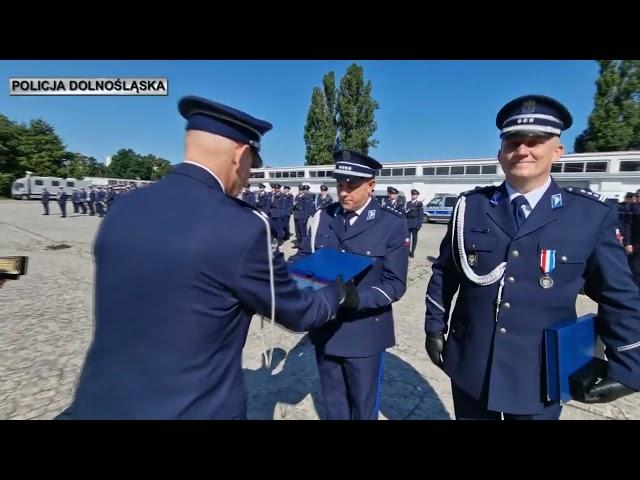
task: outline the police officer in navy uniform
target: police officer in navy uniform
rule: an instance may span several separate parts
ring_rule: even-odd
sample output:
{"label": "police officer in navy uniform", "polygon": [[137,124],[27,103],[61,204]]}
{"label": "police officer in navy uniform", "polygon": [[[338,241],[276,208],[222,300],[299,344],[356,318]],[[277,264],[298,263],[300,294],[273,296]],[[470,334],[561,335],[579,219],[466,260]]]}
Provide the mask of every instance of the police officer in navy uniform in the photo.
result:
{"label": "police officer in navy uniform", "polygon": [[382,165],[371,157],[352,150],[343,150],[334,154],[335,165],[334,176],[336,180],[339,202],[317,211],[311,221],[310,233],[303,241],[300,250],[290,261],[295,261],[321,248],[332,248],[373,258],[376,262],[356,279],[359,301],[349,310],[344,310],[332,324],[312,331],[310,336],[315,348],[323,396],[328,419],[378,419],[379,397],[383,367],[384,351],[395,344],[392,304],[400,299],[406,290],[408,262],[407,221],[396,211],[379,206],[370,194],[375,190],[375,175]]}
{"label": "police officer in navy uniform", "polygon": [[333,200],[331,196],[328,192],[328,187],[324,184],[320,186],[321,193],[319,197],[317,197],[316,204],[316,209],[322,209],[333,203]]}
{"label": "police officer in navy uniform", "polygon": [[293,210],[293,194],[290,193],[290,186],[286,185],[282,188],[284,189],[285,207],[285,215],[282,222],[283,223],[283,227],[284,241],[288,240],[291,236],[290,229],[290,220]]}
{"label": "police officer in navy uniform", "polygon": [[284,239],[284,229],[283,222],[285,214],[285,208],[286,200],[281,190],[281,184],[272,184],[273,191],[272,192],[270,210],[269,215],[273,223],[277,233],[278,244],[282,246]]}
{"label": "police officer in navy uniform", "polygon": [[61,218],[66,218],[66,208],[67,198],[68,196],[62,187],[59,187],[58,196],[58,203],[61,213]]}
{"label": "police officer in navy uniform", "polygon": [[96,200],[95,204],[96,212],[100,218],[104,217],[105,208],[106,204],[105,203],[106,197],[104,189],[102,187],[98,187],[98,191],[96,195]]}
{"label": "police officer in navy uniform", "polygon": [[248,204],[253,207],[256,207],[256,198],[254,193],[250,190],[251,186],[248,182],[245,186],[244,191],[243,191],[241,196],[242,200]]}
{"label": "police officer in navy uniform", "polygon": [[88,188],[90,189],[89,196],[88,206],[90,214],[90,216],[94,216],[95,214],[95,205],[97,197],[97,194],[92,185]]}
{"label": "police officer in navy uniform", "polygon": [[309,207],[308,198],[306,194],[306,189],[304,185],[299,185],[298,190],[298,194],[295,196],[293,204],[293,211],[295,230],[296,240],[294,246],[299,247],[303,239],[306,235],[307,229],[307,223],[309,216]]}
{"label": "police officer in navy uniform", "polygon": [[[273,243],[275,232],[264,215],[237,198],[253,167],[258,169],[262,162],[259,153],[261,135],[271,129],[271,124],[224,105],[191,95],[180,100],[179,111],[187,120],[184,161],[159,182],[131,193],[114,204],[113,210],[101,223],[94,246],[96,267],[95,334],[79,379],[73,404],[66,414],[72,419],[242,419],[246,417],[246,394],[243,385],[241,355],[253,313],[271,316],[273,287],[276,320],[296,332],[334,322],[341,300],[347,308],[355,297],[355,287],[337,282],[313,293],[299,290],[289,274],[282,255]],[[226,234],[220,235],[220,225],[224,225]]]}
{"label": "police officer in navy uniform", "polygon": [[73,188],[71,199],[73,206],[74,212],[75,214],[79,213],[79,194],[77,189]]}
{"label": "police officer in navy uniform", "polygon": [[418,200],[419,191],[415,189],[411,189],[411,200],[406,203],[405,212],[407,220],[407,225],[411,238],[411,248],[409,256],[413,258],[417,244],[418,234],[423,222],[424,211],[422,202]]}
{"label": "police officer in navy uniform", "polygon": [[42,194],[41,201],[43,205],[44,211],[43,215],[49,215],[49,208],[50,194],[47,189],[47,187],[43,188]]}
{"label": "police officer in navy uniform", "polygon": [[631,201],[626,208],[626,221],[624,225],[623,240],[628,259],[628,263],[635,281],[638,286],[640,286],[640,204],[638,201],[638,192],[633,196]]}
{"label": "police officer in navy uniform", "polygon": [[[458,200],[427,288],[425,324],[427,354],[451,379],[455,411],[457,419],[559,419],[561,404],[545,401],[543,331],[555,323],[576,318],[575,300],[581,290],[598,303],[598,332],[604,342],[608,359],[608,377],[587,387],[584,403],[607,402],[640,389],[640,295],[627,266],[623,249],[616,237],[617,208],[606,204],[600,195],[585,189],[559,187],[550,176],[552,164],[563,156],[564,148],[560,142],[560,133],[572,125],[571,113],[559,102],[546,96],[528,95],[507,103],[497,114],[496,123],[502,139],[498,158],[507,178],[502,184],[463,193]],[[458,295],[449,326],[452,297]]]}
{"label": "police officer in navy uniform", "polygon": [[87,194],[85,189],[83,188],[82,187],[79,196],[80,208],[82,209],[82,213],[86,215],[87,209]]}
{"label": "police officer in navy uniform", "polygon": [[268,215],[269,210],[268,205],[268,198],[267,193],[265,190],[266,186],[261,183],[258,186],[258,191],[256,194],[256,208],[264,213]]}
{"label": "police officer in navy uniform", "polygon": [[396,210],[400,213],[404,214],[404,205],[402,201],[398,198],[399,190],[391,186],[387,188],[388,196],[382,200],[382,205],[388,208]]}

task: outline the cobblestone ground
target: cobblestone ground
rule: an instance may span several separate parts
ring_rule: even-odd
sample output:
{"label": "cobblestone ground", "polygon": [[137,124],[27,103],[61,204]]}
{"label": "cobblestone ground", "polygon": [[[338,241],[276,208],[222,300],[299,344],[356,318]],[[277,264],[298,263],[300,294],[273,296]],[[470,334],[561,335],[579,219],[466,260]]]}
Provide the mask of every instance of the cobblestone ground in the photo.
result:
{"label": "cobblestone ground", "polygon": [[[94,269],[91,248],[100,218],[72,214],[62,220],[55,202],[51,202],[51,216],[43,216],[40,202],[3,200],[0,204],[0,255],[29,255],[29,273],[19,280],[7,283],[0,291],[0,419],[51,419],[69,404],[80,369],[92,335],[93,286]],[[424,292],[431,272],[429,259],[435,257],[445,229],[444,225],[427,225],[421,230],[416,258],[410,259],[409,282],[406,294],[395,306],[397,345],[386,354],[381,397],[381,419],[447,419],[454,417],[449,381],[446,376],[429,362],[423,347]],[[253,419],[317,419],[323,416],[323,408],[312,348],[306,335],[290,333],[276,326],[271,332],[275,348],[270,370],[262,366],[263,338],[268,344],[270,326],[261,331],[259,319],[254,319],[243,355],[243,363],[249,398],[249,417]],[[571,403],[564,409],[562,419],[640,419],[640,395],[633,395],[610,404],[594,406]],[[577,306],[579,315],[595,311],[595,304],[585,297],[580,297]],[[288,242],[283,249],[288,256],[293,252]]]}

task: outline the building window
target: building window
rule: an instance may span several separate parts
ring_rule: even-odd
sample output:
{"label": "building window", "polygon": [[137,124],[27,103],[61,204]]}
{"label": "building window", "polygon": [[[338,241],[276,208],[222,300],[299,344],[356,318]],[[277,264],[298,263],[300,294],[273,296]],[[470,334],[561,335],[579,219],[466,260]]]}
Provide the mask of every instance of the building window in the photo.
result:
{"label": "building window", "polygon": [[424,167],[423,170],[423,175],[434,175],[435,173],[435,168],[433,167]]}
{"label": "building window", "polygon": [[391,169],[387,168],[383,168],[381,171],[381,176],[390,176],[391,174]]}
{"label": "building window", "polygon": [[416,168],[405,168],[404,171],[404,175],[407,176],[415,176],[416,174]]}
{"label": "building window", "polygon": [[59,181],[53,180],[55,181],[50,182],[52,183],[52,186],[59,186]]}
{"label": "building window", "polygon": [[465,169],[465,173],[468,175],[476,175],[480,174],[480,166],[466,166]]}
{"label": "building window", "polygon": [[620,172],[633,172],[640,171],[640,161],[621,161],[620,164]]}
{"label": "building window", "polygon": [[449,175],[449,171],[450,167],[437,167],[436,170],[436,175]]}
{"label": "building window", "polygon": [[451,175],[460,175],[464,174],[464,166],[453,166],[455,167],[451,167],[451,171],[450,172]]}
{"label": "building window", "polygon": [[584,162],[568,162],[564,163],[564,173],[580,173],[584,172]]}
{"label": "building window", "polygon": [[607,172],[608,167],[608,163],[606,162],[587,162],[586,167],[586,172],[594,173],[599,172]]}
{"label": "building window", "polygon": [[66,183],[67,187],[74,187],[74,182],[72,181],[67,181]]}
{"label": "building window", "polygon": [[562,163],[556,163],[553,163],[551,169],[551,173],[561,173],[562,171]]}
{"label": "building window", "polygon": [[392,170],[392,176],[402,176],[403,174],[403,169],[401,168],[395,168],[393,169]]}
{"label": "building window", "polygon": [[39,185],[39,186],[43,185],[43,181],[41,180],[35,180],[35,185]]}
{"label": "building window", "polygon": [[489,175],[496,174],[497,170],[497,166],[495,165],[485,165],[481,167],[481,174],[485,175]]}

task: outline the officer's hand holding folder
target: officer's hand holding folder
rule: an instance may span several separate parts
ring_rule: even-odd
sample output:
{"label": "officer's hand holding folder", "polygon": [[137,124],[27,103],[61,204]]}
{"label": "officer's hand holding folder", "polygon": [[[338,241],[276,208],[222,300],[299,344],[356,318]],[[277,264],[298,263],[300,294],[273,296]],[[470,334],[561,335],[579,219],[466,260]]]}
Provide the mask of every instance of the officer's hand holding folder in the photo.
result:
{"label": "officer's hand holding folder", "polygon": [[565,403],[572,399],[584,403],[604,403],[612,401],[634,392],[634,390],[614,380],[607,378],[607,361],[597,357],[596,315],[590,314],[574,320],[560,322],[544,330],[544,336],[546,375],[547,400]]}
{"label": "officer's hand holding folder", "polygon": [[316,290],[336,281],[341,291],[341,308],[355,310],[358,305],[358,295],[354,279],[373,264],[374,260],[369,257],[336,250],[328,248],[323,248],[310,255],[290,265],[290,272],[300,289],[311,289]]}

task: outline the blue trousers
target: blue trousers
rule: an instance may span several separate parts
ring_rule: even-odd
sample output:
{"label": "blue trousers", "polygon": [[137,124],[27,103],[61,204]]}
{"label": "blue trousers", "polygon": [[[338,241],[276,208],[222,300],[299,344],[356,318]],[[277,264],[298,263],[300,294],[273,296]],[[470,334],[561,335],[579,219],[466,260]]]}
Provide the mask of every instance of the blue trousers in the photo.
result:
{"label": "blue trousers", "polygon": [[377,420],[379,411],[379,400],[383,366],[383,352],[370,357],[339,357],[326,355],[316,346],[316,358],[320,376],[321,387],[327,414],[327,420]]}

